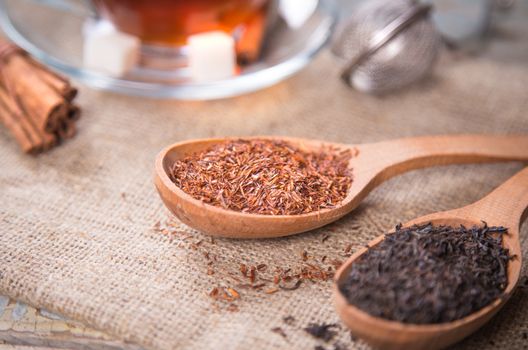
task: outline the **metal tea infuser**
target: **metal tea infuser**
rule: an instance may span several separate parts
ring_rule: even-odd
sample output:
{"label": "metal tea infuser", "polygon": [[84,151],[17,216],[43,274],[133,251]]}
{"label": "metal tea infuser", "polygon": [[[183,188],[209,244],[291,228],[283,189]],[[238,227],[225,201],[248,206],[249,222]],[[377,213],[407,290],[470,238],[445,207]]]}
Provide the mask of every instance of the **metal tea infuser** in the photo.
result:
{"label": "metal tea infuser", "polygon": [[381,93],[400,88],[425,76],[431,71],[442,44],[441,38],[429,16],[431,5],[408,0],[374,0],[363,3],[353,14],[338,37],[333,48],[335,54],[349,60],[342,73],[341,77],[345,83],[361,91],[375,93]]}
{"label": "metal tea infuser", "polygon": [[[442,46],[453,48],[466,53],[475,53],[482,49],[482,39],[487,32],[490,25],[492,14],[495,10],[502,13],[510,12],[516,0],[368,0],[348,11],[351,15],[345,22],[343,28],[337,36],[332,49],[334,53],[347,61],[341,75],[342,80],[348,85],[364,92],[380,94],[403,87],[428,75],[431,71]],[[436,9],[433,14],[431,4],[435,5]]]}

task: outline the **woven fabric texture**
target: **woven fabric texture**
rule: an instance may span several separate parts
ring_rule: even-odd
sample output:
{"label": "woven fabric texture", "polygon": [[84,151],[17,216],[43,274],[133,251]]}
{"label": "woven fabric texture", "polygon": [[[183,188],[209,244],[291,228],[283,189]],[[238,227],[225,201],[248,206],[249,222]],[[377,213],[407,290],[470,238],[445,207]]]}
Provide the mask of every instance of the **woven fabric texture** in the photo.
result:
{"label": "woven fabric texture", "polygon": [[[435,211],[459,207],[479,199],[523,167],[518,163],[447,166],[411,172],[390,180],[371,193],[357,210],[335,223],[311,232],[280,239],[252,240],[211,239],[171,218],[155,191],[152,180],[154,156],[165,146],[180,140],[237,135],[284,135],[347,143],[362,143],[416,135],[466,133],[528,133],[528,68],[525,60],[501,54],[505,43],[490,46],[490,54],[474,58],[444,54],[431,80],[386,97],[371,97],[348,89],[338,80],[339,66],[329,52],[323,52],[307,69],[287,81],[257,93],[225,100],[204,102],[149,100],[95,91],[82,87],[78,101],[84,110],[77,137],[50,152],[37,157],[23,155],[4,128],[0,132],[0,293],[63,314],[148,349],[224,349],[271,348],[310,349],[319,344],[329,348],[338,343],[349,349],[366,349],[366,344],[352,338],[342,325],[334,340],[325,344],[301,330],[311,322],[340,323],[332,304],[332,281],[306,282],[293,291],[248,288],[239,265],[268,265],[258,276],[269,279],[275,267],[298,269],[303,267],[302,252],[306,250],[309,262],[328,267],[333,259],[342,260],[371,239],[400,222]],[[503,310],[484,328],[455,347],[461,349],[524,348],[528,342],[528,287],[520,288]],[[207,294],[215,287],[230,287],[237,290],[241,297],[232,302],[216,301]],[[523,254],[528,257],[528,224],[521,231]],[[296,321],[284,324],[283,317],[291,315]],[[526,42],[509,44],[526,46]],[[522,274],[526,278],[526,262]]]}

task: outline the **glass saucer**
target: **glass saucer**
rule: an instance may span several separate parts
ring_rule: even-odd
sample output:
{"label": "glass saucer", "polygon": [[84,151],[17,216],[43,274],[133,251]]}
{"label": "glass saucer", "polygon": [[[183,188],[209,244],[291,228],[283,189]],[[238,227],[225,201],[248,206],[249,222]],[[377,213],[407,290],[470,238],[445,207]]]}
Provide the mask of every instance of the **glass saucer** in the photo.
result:
{"label": "glass saucer", "polygon": [[111,77],[82,67],[82,36],[83,24],[89,15],[80,13],[72,14],[46,5],[46,1],[24,0],[0,0],[0,22],[3,30],[10,39],[37,59],[61,72],[94,88],[108,90],[121,93],[151,97],[193,100],[201,100],[223,98],[244,94],[270,86],[287,78],[307,65],[330,38],[336,19],[336,11],[332,0],[320,0],[317,9],[301,28],[291,29],[280,19],[272,29],[264,46],[260,61],[243,67],[238,75],[228,79],[204,83],[190,82],[186,68],[164,70],[137,68],[122,78]]}

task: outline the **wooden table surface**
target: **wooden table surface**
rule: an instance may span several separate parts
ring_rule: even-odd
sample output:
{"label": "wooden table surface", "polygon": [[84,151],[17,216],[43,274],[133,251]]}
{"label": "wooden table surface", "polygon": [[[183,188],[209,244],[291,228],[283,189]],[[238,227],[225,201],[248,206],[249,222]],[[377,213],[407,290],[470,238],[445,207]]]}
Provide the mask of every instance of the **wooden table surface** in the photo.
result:
{"label": "wooden table surface", "polygon": [[93,349],[114,350],[122,349],[131,350],[139,350],[139,347],[115,340],[106,334],[87,327],[80,323],[49,312],[43,309],[37,309],[4,296],[0,296],[0,348],[25,350],[37,348],[39,350],[60,348],[89,350]]}

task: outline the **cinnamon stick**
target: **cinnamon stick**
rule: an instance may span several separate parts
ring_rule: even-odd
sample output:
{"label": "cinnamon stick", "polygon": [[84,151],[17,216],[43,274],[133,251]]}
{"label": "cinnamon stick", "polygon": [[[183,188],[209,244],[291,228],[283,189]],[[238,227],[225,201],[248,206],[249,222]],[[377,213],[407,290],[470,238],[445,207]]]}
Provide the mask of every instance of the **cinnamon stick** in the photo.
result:
{"label": "cinnamon stick", "polygon": [[58,142],[57,136],[53,133],[48,132],[47,130],[43,130],[36,124],[38,121],[38,117],[35,112],[29,109],[24,108],[24,115],[29,122],[37,131],[39,135],[43,140],[42,145],[43,150],[47,150],[55,146]]}
{"label": "cinnamon stick", "polygon": [[35,72],[40,75],[40,78],[49,85],[60,95],[67,101],[70,102],[75,98],[78,92],[76,88],[71,86],[68,80],[60,76],[49,70],[36,61],[29,59],[29,63],[35,67]]}
{"label": "cinnamon stick", "polygon": [[60,125],[57,131],[58,136],[62,139],[69,139],[73,137],[76,133],[76,127],[74,123],[70,120],[61,120]]}
{"label": "cinnamon stick", "polygon": [[81,112],[80,108],[76,105],[70,105],[69,108],[67,116],[67,119],[72,122],[77,121],[80,117]]}
{"label": "cinnamon stick", "polygon": [[73,137],[76,132],[75,121],[80,117],[80,110],[78,106],[71,104],[77,93],[77,89],[71,86],[68,80],[53,72],[34,60],[22,50],[10,43],[0,42],[0,108],[0,120],[11,132],[25,153],[36,153],[51,148],[61,140]]}
{"label": "cinnamon stick", "polygon": [[0,121],[8,128],[19,144],[23,151],[27,153],[34,152],[39,146],[33,142],[27,133],[22,126],[7,109],[1,102],[0,104]]}
{"label": "cinnamon stick", "polygon": [[[11,98],[3,88],[0,88],[0,101],[4,107],[3,110],[5,113],[9,114],[10,118],[3,118],[3,120],[10,120],[15,123],[19,124],[21,129],[22,129],[27,137],[30,141],[32,145],[30,152],[37,152],[43,149],[45,141],[43,136],[34,125],[30,122],[28,118],[24,116],[22,112]],[[22,136],[20,140],[15,133],[15,137],[19,143],[23,143]]]}
{"label": "cinnamon stick", "polygon": [[51,132],[57,124],[57,120],[67,113],[67,101],[42,79],[30,63],[21,55],[15,53],[4,59],[4,65],[3,72],[5,80],[10,82],[9,88],[14,95],[18,97],[23,107],[30,112],[30,116],[39,130]]}

